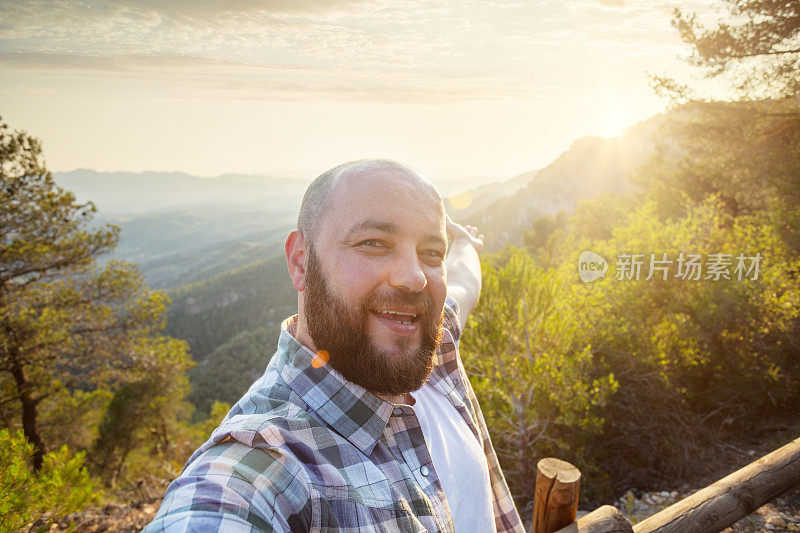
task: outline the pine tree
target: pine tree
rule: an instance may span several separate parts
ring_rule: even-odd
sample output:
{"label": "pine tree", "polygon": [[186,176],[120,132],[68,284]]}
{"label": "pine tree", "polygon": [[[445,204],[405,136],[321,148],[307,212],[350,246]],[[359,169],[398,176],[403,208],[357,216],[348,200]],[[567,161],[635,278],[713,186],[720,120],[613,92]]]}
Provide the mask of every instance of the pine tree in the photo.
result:
{"label": "pine tree", "polygon": [[751,98],[795,96],[800,90],[800,2],[781,0],[723,0],[723,4],[730,14],[710,29],[698,23],[696,14],[675,9],[672,24],[678,30],[683,41],[692,47],[691,64],[705,69],[708,77],[727,76],[742,95]]}
{"label": "pine tree", "polygon": [[167,361],[152,347],[160,344],[153,341],[162,329],[167,297],[146,287],[141,274],[131,265],[114,261],[99,266],[98,258],[112,251],[119,238],[119,229],[112,226],[90,228],[90,222],[96,210],[92,203],[78,203],[74,195],[58,186],[42,161],[40,142],[23,131],[12,131],[0,118],[0,405],[6,425],[20,427],[34,448],[33,463],[40,468],[48,447],[39,428],[39,408],[41,401],[65,387],[69,390],[87,390],[113,386],[131,378],[154,361],[184,369],[189,363],[184,344],[174,350],[172,360]]}

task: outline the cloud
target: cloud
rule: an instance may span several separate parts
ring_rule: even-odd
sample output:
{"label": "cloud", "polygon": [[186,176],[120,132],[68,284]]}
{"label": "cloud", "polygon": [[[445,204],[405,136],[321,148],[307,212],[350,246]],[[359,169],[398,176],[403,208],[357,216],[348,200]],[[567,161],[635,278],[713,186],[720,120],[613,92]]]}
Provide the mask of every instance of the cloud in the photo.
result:
{"label": "cloud", "polygon": [[[534,3],[473,0],[429,0],[422,4],[415,0],[175,0],[171,2],[151,0],[83,0],[0,2],[0,54],[0,70],[35,73],[41,78],[51,73],[75,78],[151,80],[184,88],[190,83],[221,98],[333,98],[378,101],[462,101],[471,99],[536,98],[542,87],[584,85],[602,79],[615,80],[613,73],[628,60],[629,70],[645,71],[646,56],[674,55],[678,39],[665,14],[653,8],[649,0],[540,0]],[[685,3],[707,0],[677,0]]]}
{"label": "cloud", "polygon": [[189,23],[201,23],[205,22],[218,23],[234,15],[285,14],[309,14],[340,10],[348,10],[368,0],[168,0],[96,0],[89,2],[82,0],[34,0],[25,2],[5,2],[0,5],[0,14],[3,20],[10,21],[13,26],[37,25],[46,21],[50,23],[79,20],[90,21],[128,19],[166,18]]}
{"label": "cloud", "polygon": [[176,89],[181,98],[191,95],[196,98],[208,98],[234,100],[274,101],[328,100],[385,103],[438,104],[471,101],[538,99],[540,95],[530,87],[508,85],[507,80],[488,78],[465,78],[389,75],[385,72],[367,69],[273,67],[201,57],[183,56],[94,56],[67,54],[30,53],[0,53],[0,73],[22,76],[30,75],[46,77],[51,80],[78,77],[85,82],[113,83],[120,81],[129,86],[139,83],[149,87],[159,85]]}
{"label": "cloud", "polygon": [[[121,72],[138,72],[144,74],[151,74],[155,71],[173,72],[200,69],[210,72],[222,69],[251,69],[255,67],[246,63],[201,57],[174,55],[108,55],[102,56],[67,53],[19,53],[0,53],[0,68],[34,71],[70,71]],[[283,70],[274,68],[271,70]]]}
{"label": "cloud", "polygon": [[169,43],[178,46],[220,43],[220,39],[235,38],[241,32],[244,38],[257,42],[281,32],[281,28],[294,21],[306,21],[323,20],[343,10],[352,10],[367,0],[174,0],[168,1],[146,0],[100,0],[94,1],[72,0],[33,0],[25,2],[0,2],[0,49],[9,50],[8,44],[16,45],[16,50],[33,51],[52,51],[99,52],[124,49],[157,50]]}
{"label": "cloud", "polygon": [[609,7],[616,8],[620,8],[625,7],[625,1],[623,0],[597,0],[600,4]]}

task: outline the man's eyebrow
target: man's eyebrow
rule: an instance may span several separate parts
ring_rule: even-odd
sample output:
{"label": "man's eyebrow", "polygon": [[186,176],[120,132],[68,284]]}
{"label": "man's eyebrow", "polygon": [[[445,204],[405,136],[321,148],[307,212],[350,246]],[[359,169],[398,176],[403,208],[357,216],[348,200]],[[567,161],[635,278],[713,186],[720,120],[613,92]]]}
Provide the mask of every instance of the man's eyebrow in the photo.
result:
{"label": "man's eyebrow", "polygon": [[398,234],[400,230],[396,224],[389,222],[378,221],[369,219],[352,226],[345,235],[346,240],[350,239],[355,234],[361,231],[370,230],[375,230],[391,234]]}
{"label": "man's eyebrow", "polygon": [[[350,240],[353,236],[359,232],[369,230],[374,230],[393,235],[399,234],[400,230],[399,226],[391,222],[380,221],[369,219],[353,225],[345,234],[345,240]],[[437,234],[430,234],[423,238],[423,242],[432,242],[436,244],[440,244],[446,248],[448,244],[446,239]]]}
{"label": "man's eyebrow", "polygon": [[447,240],[441,236],[437,234],[432,234],[427,236],[422,240],[425,242],[430,242],[442,245],[446,249],[448,245]]}

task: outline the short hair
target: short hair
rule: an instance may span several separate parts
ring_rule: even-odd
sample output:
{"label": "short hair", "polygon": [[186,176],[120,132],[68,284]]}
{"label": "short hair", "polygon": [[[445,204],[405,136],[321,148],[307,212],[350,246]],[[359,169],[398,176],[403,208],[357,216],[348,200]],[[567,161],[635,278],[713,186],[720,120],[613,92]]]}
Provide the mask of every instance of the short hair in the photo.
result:
{"label": "short hair", "polygon": [[313,242],[318,235],[320,222],[326,215],[332,198],[336,183],[344,176],[354,173],[372,170],[399,170],[407,172],[413,175],[418,175],[415,171],[407,166],[395,161],[387,159],[362,159],[341,164],[323,173],[313,180],[306,190],[301,203],[297,224],[297,229],[301,231],[309,242]]}

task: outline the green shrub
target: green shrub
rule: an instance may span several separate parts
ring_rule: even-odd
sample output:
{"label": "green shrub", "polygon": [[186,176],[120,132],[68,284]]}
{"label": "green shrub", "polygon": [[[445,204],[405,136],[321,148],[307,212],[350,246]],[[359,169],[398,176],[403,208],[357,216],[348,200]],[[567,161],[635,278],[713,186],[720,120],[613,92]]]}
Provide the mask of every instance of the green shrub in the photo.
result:
{"label": "green shrub", "polygon": [[518,249],[508,248],[500,262],[505,264],[495,269],[488,261],[483,264],[483,287],[480,301],[470,317],[460,344],[463,361],[480,405],[509,486],[521,509],[532,500],[537,461],[543,457],[554,456],[575,461],[582,452],[582,441],[602,431],[604,419],[598,414],[618,386],[613,373],[598,373],[594,363],[593,349],[582,326],[583,321],[572,297],[573,290],[559,271],[540,269],[529,255]]}
{"label": "green shrub", "polygon": [[88,504],[99,500],[100,496],[83,465],[84,452],[71,456],[66,446],[45,455],[41,469],[35,471],[30,467],[34,449],[21,432],[12,433],[4,429],[0,431],[0,531],[16,531],[24,527],[34,526],[34,530],[47,530],[51,524],[68,514],[79,510]]}

